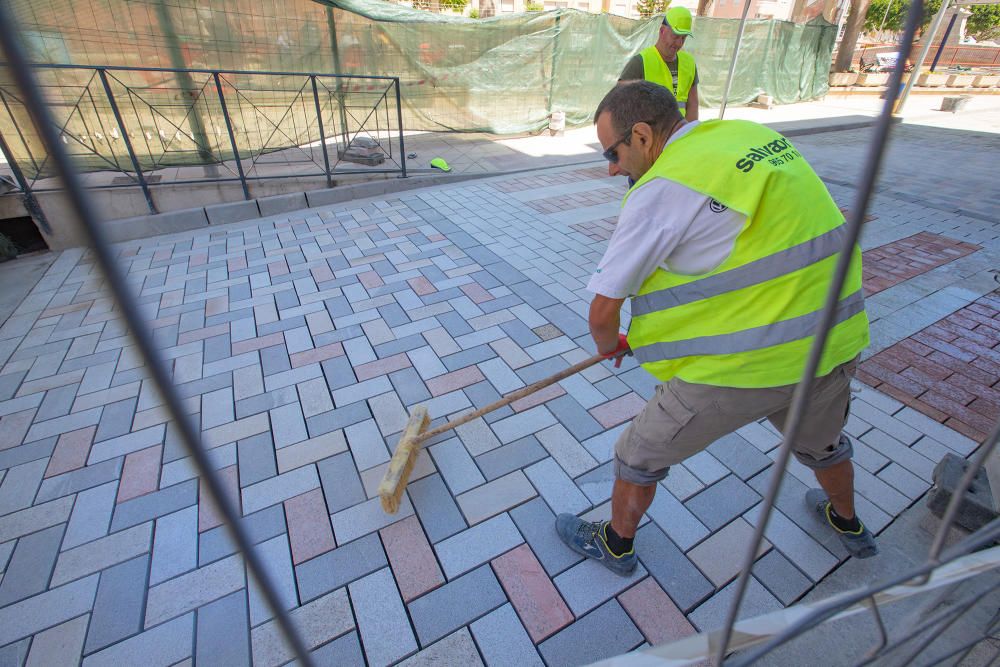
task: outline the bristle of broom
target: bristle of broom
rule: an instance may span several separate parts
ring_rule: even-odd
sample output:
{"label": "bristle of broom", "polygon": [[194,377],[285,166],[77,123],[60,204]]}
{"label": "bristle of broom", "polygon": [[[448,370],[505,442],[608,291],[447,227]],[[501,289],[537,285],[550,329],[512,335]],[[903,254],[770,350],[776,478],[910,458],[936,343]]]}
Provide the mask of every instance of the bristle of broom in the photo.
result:
{"label": "bristle of broom", "polygon": [[383,510],[392,515],[398,511],[401,498],[421,447],[420,435],[426,428],[430,421],[426,406],[420,405],[413,409],[403,433],[391,459],[385,475],[378,488],[378,492]]}

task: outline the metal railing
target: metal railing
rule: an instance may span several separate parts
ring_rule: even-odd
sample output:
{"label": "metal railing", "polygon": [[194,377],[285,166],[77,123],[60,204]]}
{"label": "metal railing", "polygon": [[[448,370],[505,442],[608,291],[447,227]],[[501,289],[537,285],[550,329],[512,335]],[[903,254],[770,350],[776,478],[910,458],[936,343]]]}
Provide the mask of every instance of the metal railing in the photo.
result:
{"label": "metal railing", "polygon": [[[158,212],[152,191],[158,186],[240,182],[245,199],[251,199],[250,183],[271,179],[324,178],[331,188],[334,176],[354,174],[407,174],[399,78],[393,77],[337,75],[310,73],[192,69],[109,67],[40,64],[31,66],[62,143],[78,173],[87,174],[86,188],[140,187],[151,213]],[[16,84],[0,80],[0,148],[25,196],[60,189],[52,158]]]}

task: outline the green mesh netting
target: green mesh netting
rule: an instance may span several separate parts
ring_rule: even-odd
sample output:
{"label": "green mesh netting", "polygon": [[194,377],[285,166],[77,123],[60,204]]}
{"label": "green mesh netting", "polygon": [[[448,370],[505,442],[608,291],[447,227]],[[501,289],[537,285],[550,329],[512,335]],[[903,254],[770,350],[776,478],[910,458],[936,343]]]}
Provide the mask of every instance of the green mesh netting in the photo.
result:
{"label": "green mesh netting", "polygon": [[[400,77],[404,127],[408,130],[482,131],[505,134],[543,129],[552,111],[565,111],[568,125],[586,124],[600,99],[614,83],[628,58],[655,40],[661,19],[635,20],[568,9],[472,19],[415,10],[376,0],[11,0],[33,59],[46,63],[384,75]],[[820,20],[801,25],[776,21],[748,21],[728,103],[743,104],[766,92],[780,104],[823,96],[828,89],[827,74],[835,36],[835,27]],[[173,123],[192,135],[212,138],[177,154],[178,163],[196,164],[224,156],[228,150],[218,106],[206,98],[203,110],[184,105],[208,84],[200,74],[183,81],[174,74],[116,74],[116,94],[141,95],[145,86],[151,99],[169,89],[177,99],[156,99],[157,114],[172,105]],[[720,104],[739,21],[697,17],[694,37],[686,43],[698,62],[700,100],[706,107]],[[308,100],[302,97],[301,113],[282,115],[281,109],[294,105],[305,80],[292,77],[278,84],[273,77],[257,84],[245,76],[241,84],[265,91],[276,115],[265,121],[282,127],[260,151],[275,150],[315,136],[290,125],[308,123]],[[101,83],[87,80],[89,73],[46,73],[47,93],[68,106],[84,91],[93,116],[108,108],[100,101]],[[0,114],[0,133],[13,132],[8,114]],[[101,136],[91,120],[87,136]],[[157,130],[143,129],[147,141]]]}

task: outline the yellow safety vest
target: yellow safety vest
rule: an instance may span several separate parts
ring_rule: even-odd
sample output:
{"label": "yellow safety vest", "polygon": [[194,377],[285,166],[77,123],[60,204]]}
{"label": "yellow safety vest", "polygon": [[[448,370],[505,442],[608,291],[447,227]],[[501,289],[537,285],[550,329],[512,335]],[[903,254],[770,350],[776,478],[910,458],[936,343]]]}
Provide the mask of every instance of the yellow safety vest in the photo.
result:
{"label": "yellow safety vest", "polygon": [[[675,376],[688,382],[731,387],[758,388],[794,384],[800,379],[846,230],[843,217],[819,177],[786,138],[759,124],[741,120],[718,121],[703,122],[666,146],[659,159],[624,197],[658,177],[668,179],[711,197],[717,205],[727,206],[748,218],[735,241],[731,255],[717,268],[702,275],[679,275],[660,268],[647,278],[631,303],[632,321],[627,341],[645,370],[664,382]],[[862,290],[861,252],[857,245],[817,374],[821,376],[858,355],[870,341]]]}
{"label": "yellow safety vest", "polygon": [[690,90],[694,82],[696,69],[694,57],[685,51],[677,51],[677,84],[675,88],[670,70],[655,46],[651,46],[639,52],[643,60],[644,76],[645,80],[661,85],[671,90],[677,101],[682,114],[686,116],[686,104]]}

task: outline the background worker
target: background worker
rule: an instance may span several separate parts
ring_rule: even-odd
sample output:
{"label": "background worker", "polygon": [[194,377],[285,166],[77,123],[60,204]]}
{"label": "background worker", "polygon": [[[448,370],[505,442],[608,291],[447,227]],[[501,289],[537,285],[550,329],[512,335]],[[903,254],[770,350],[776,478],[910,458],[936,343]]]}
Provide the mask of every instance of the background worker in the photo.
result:
{"label": "background worker", "polygon": [[[568,513],[557,516],[556,530],[568,547],[622,575],[629,575],[638,563],[633,541],[639,522],[671,466],[693,456],[724,435],[764,416],[783,431],[793,392],[803,372],[834,267],[846,233],[844,219],[822,181],[786,138],[761,125],[746,121],[685,122],[668,89],[643,80],[618,86],[603,99],[594,117],[611,175],[626,175],[638,181],[626,196],[616,228],[588,288],[595,293],[589,312],[590,330],[599,352],[610,358],[629,348],[646,370],[661,381],[653,397],[615,443],[611,522],[590,523]],[[853,556],[865,558],[878,553],[873,536],[855,514],[851,441],[841,432],[848,417],[851,382],[859,353],[869,344],[868,321],[863,301],[860,248],[856,248],[798,437],[791,445],[795,457],[814,472],[821,487],[807,492],[806,501]],[[631,296],[631,319],[628,336],[620,335],[620,308]]]}
{"label": "background worker", "polygon": [[646,80],[664,86],[671,91],[683,116],[689,121],[698,120],[698,76],[694,57],[689,53],[681,50],[687,37],[692,35],[692,16],[689,10],[683,7],[673,7],[668,10],[661,26],[656,44],[645,49],[630,59],[619,77],[619,82],[627,82],[635,80]]}

